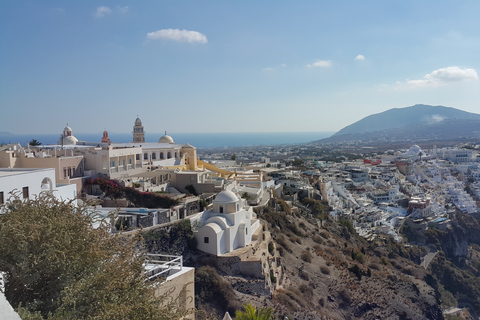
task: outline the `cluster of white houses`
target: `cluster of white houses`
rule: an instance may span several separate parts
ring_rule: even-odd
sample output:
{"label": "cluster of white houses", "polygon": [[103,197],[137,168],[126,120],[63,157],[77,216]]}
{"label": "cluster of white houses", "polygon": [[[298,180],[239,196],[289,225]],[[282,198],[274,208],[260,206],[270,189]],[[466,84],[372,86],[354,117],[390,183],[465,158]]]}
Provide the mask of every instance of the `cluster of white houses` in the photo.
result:
{"label": "cluster of white houses", "polygon": [[[134,186],[145,191],[161,191],[183,200],[182,204],[166,209],[123,208],[120,212],[126,217],[130,216],[135,222],[146,221],[150,215],[150,225],[157,225],[190,216],[195,225],[195,235],[200,250],[216,255],[220,255],[248,245],[259,236],[260,223],[252,209],[240,195],[246,194],[250,202],[257,203],[262,199],[264,186],[261,174],[244,171],[239,173],[198,160],[196,147],[187,144],[178,144],[166,133],[155,143],[145,142],[145,133],[141,120],[137,117],[134,124],[132,143],[112,143],[108,135],[108,131],[104,131],[100,142],[91,143],[77,140],[68,124],[56,145],[34,146],[23,146],[17,143],[0,146],[0,215],[5,208],[4,204],[14,195],[21,199],[30,199],[48,193],[63,201],[70,201],[75,205],[86,178],[103,177],[116,180],[126,186]],[[167,282],[158,289],[159,293],[175,290],[185,308],[192,309],[194,305],[193,268],[183,268],[182,257],[166,257],[172,261],[164,262],[165,256],[149,257],[146,269],[149,277],[167,276]],[[193,190],[198,194],[206,193],[212,196],[219,191],[210,209],[203,212],[188,212],[187,205],[193,197],[182,197]],[[101,208],[99,212],[105,212],[109,208]],[[192,314],[187,318],[195,318]]]}
{"label": "cluster of white houses", "polygon": [[[56,145],[36,146],[13,144],[0,147],[0,206],[6,202],[12,191],[22,198],[26,199],[48,192],[63,200],[74,201],[82,189],[84,179],[88,177],[103,177],[117,180],[128,186],[140,186],[142,190],[167,192],[178,198],[194,189],[197,194],[207,193],[212,195],[223,190],[230,189],[236,191],[225,191],[217,196],[215,203],[223,201],[227,192],[232,201],[204,213],[201,219],[197,217],[200,235],[208,230],[210,242],[199,241],[201,249],[214,254],[221,254],[249,244],[258,224],[251,209],[246,209],[248,202],[239,196],[246,193],[250,203],[257,203],[262,199],[264,187],[261,174],[250,172],[237,172],[201,161],[197,157],[197,149],[189,144],[178,144],[166,133],[155,143],[146,142],[144,128],[139,117],[134,122],[132,143],[112,143],[105,130],[100,143],[80,141],[74,136],[71,128],[67,125]],[[173,207],[169,216],[184,217],[190,214]],[[157,223],[165,221],[157,218]]]}

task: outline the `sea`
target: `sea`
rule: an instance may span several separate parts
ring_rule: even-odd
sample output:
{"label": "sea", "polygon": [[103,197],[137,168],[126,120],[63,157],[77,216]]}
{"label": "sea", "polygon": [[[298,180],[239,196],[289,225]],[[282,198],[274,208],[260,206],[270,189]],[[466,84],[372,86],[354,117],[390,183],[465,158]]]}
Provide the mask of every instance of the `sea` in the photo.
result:
{"label": "sea", "polygon": [[[171,133],[167,133],[174,139],[175,143],[180,144],[188,143],[198,148],[221,148],[270,145],[281,145],[302,144],[330,137],[335,132],[251,132],[235,133],[229,132],[225,133]],[[24,145],[29,141],[35,139],[44,145],[52,144],[56,144],[60,137],[60,134],[38,134],[20,135],[3,132],[0,132],[0,144],[17,143]],[[79,141],[94,142],[100,142],[103,133],[74,133],[74,135]],[[126,143],[132,141],[132,133],[109,133],[109,137],[113,143]],[[157,142],[164,133],[147,133],[145,137],[146,142]]]}

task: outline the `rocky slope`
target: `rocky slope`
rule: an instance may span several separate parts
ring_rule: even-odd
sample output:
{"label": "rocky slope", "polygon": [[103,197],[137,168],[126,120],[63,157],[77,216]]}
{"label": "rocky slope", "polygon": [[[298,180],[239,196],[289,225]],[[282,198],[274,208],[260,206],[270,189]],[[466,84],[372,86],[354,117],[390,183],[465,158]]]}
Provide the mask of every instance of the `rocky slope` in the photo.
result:
{"label": "rocky slope", "polygon": [[[376,243],[369,243],[357,236],[348,222],[341,224],[331,221],[325,222],[322,227],[317,220],[304,218],[298,215],[272,211],[268,208],[259,213],[259,217],[263,219],[266,227],[264,232],[269,236],[260,241],[265,249],[261,251],[258,243],[251,246],[257,251],[248,253],[249,247],[242,253],[247,255],[262,252],[264,273],[264,278],[247,276],[239,272],[232,274],[226,270],[222,259],[206,255],[191,256],[191,261],[203,273],[202,265],[209,265],[216,268],[222,280],[216,278],[208,283],[221,282],[222,289],[216,289],[215,299],[201,299],[205,292],[197,294],[197,307],[202,311],[197,318],[202,319],[221,317],[228,308],[232,312],[244,303],[251,302],[255,305],[272,307],[280,320],[286,317],[290,319],[444,319],[439,307],[438,292],[423,280],[426,275],[425,271],[417,264],[406,258],[416,254],[394,243],[388,238],[379,238]],[[219,297],[228,297],[231,301],[219,303]],[[201,275],[203,286],[206,284],[204,275]],[[271,266],[271,261],[276,261],[275,265]]]}

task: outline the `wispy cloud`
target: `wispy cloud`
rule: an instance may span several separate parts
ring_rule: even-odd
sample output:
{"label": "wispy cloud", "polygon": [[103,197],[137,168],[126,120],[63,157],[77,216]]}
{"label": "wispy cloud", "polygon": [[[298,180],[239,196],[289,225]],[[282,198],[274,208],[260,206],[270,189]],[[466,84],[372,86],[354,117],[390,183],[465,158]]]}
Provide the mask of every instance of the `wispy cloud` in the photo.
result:
{"label": "wispy cloud", "polygon": [[365,60],[365,56],[360,54],[358,55],[353,59],[356,61],[360,61]]}
{"label": "wispy cloud", "polygon": [[450,83],[457,82],[474,80],[478,80],[478,76],[475,69],[467,68],[462,68],[455,66],[443,68],[436,70],[431,73],[425,75],[422,79],[410,80],[407,81],[407,85],[411,87],[434,87]]}
{"label": "wispy cloud", "polygon": [[307,67],[311,68],[316,67],[320,68],[324,68],[332,66],[332,61],[330,60],[319,60],[311,64],[307,64]]}
{"label": "wispy cloud", "polygon": [[125,14],[128,13],[129,9],[129,6],[116,6],[116,11],[121,14]]}
{"label": "wispy cloud", "polygon": [[271,71],[276,70],[280,68],[286,68],[287,66],[287,64],[283,63],[280,64],[273,67],[266,67],[261,70],[266,71]]}
{"label": "wispy cloud", "polygon": [[157,40],[158,39],[177,41],[179,42],[198,43],[204,44],[207,43],[207,37],[203,34],[199,32],[195,31],[184,30],[174,29],[163,29],[153,32],[147,33],[147,39]]}
{"label": "wispy cloud", "polygon": [[94,14],[95,17],[100,18],[105,16],[111,14],[112,10],[108,7],[106,6],[102,6],[97,8],[95,13]]}

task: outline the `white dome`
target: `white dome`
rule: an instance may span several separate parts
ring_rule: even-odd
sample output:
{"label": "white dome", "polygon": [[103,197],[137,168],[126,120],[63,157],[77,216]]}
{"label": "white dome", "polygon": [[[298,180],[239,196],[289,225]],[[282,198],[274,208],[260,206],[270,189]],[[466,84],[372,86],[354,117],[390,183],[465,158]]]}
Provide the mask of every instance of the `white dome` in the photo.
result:
{"label": "white dome", "polygon": [[236,194],[229,190],[226,190],[222,191],[218,194],[213,202],[218,203],[229,203],[236,202],[239,200]]}
{"label": "white dome", "polygon": [[67,125],[64,129],[64,132],[72,132],[72,129],[68,126]]}
{"label": "white dome", "polygon": [[78,139],[73,136],[64,136],[60,138],[57,144],[60,145],[76,145],[76,144],[78,141]]}
{"label": "white dome", "polygon": [[174,141],[172,137],[166,134],[160,138],[158,142],[161,143],[167,143],[174,144]]}
{"label": "white dome", "polygon": [[418,145],[414,145],[410,147],[409,151],[411,151],[417,153],[421,151],[421,149]]}

